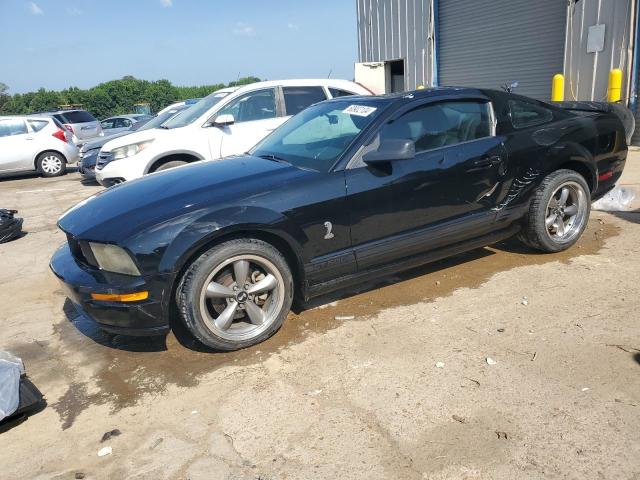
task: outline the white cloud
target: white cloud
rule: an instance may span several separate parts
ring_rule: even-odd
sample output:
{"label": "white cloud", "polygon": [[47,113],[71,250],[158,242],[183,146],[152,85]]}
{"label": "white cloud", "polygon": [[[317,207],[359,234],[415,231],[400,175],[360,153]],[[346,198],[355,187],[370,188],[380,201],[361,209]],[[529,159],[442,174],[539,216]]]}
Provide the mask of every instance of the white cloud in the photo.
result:
{"label": "white cloud", "polygon": [[255,36],[255,30],[252,26],[247,24],[243,22],[238,22],[237,21],[236,26],[233,30],[234,35],[245,36]]}
{"label": "white cloud", "polygon": [[299,29],[299,25],[292,23],[288,23],[287,26],[288,29],[294,31],[298,31]]}
{"label": "white cloud", "polygon": [[173,3],[173,0],[160,0],[161,5],[164,7],[172,7]]}
{"label": "white cloud", "polygon": [[44,13],[44,11],[34,2],[29,2],[28,6],[31,13],[31,14],[36,15],[43,15]]}
{"label": "white cloud", "polygon": [[70,16],[78,16],[82,14],[82,11],[79,9],[74,7],[70,7],[66,9],[67,14]]}

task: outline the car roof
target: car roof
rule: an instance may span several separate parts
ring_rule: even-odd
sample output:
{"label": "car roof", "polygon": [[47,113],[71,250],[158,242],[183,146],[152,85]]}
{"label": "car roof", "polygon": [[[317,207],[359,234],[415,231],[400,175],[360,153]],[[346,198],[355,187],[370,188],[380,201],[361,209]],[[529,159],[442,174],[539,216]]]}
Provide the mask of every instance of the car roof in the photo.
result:
{"label": "car roof", "polygon": [[324,79],[297,79],[273,80],[257,82],[241,86],[242,87],[233,87],[234,89],[227,88],[216,91],[217,92],[230,92],[250,90],[254,90],[258,88],[265,88],[279,86],[321,86],[345,89],[353,88],[354,85],[358,85],[359,88],[363,88],[354,82],[341,79],[322,78]]}

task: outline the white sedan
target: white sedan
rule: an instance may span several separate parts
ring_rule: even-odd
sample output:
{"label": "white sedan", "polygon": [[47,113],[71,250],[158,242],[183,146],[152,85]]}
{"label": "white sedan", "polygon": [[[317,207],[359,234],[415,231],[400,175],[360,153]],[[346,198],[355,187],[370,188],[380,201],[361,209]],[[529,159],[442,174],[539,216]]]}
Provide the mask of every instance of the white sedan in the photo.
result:
{"label": "white sedan", "polygon": [[76,163],[78,159],[78,150],[72,139],[72,135],[56,120],[51,117],[15,116],[0,117],[0,175],[17,174],[31,171],[35,171],[46,177],[51,177],[65,174],[67,165]]}
{"label": "white sedan", "polygon": [[311,80],[307,79],[259,82],[241,87],[221,89],[204,98],[158,128],[135,133],[109,141],[102,148],[96,164],[96,180],[106,186],[141,177],[146,174],[179,166],[199,160],[214,159],[246,152],[289,118],[311,105],[330,98],[349,95],[371,95],[370,91],[351,81],[332,79]]}

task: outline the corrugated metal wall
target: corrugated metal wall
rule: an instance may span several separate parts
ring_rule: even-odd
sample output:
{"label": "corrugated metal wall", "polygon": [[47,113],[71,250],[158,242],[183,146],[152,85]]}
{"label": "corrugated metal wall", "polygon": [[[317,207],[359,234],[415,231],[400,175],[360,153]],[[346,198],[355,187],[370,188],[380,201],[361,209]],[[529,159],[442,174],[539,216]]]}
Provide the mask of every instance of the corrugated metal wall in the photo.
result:
{"label": "corrugated metal wall", "polygon": [[[629,69],[632,59],[631,39],[633,32],[632,22],[633,14],[632,4],[630,0],[582,0],[577,3],[571,2],[567,32],[567,49],[565,57],[565,99],[571,99],[599,101],[607,99],[608,73],[612,68],[621,68],[623,72],[623,99],[627,99]],[[605,24],[605,40],[603,52],[587,53],[587,43],[589,27],[597,24]]]}
{"label": "corrugated metal wall", "polygon": [[430,36],[430,0],[356,0],[358,21],[358,32],[359,62],[371,62],[405,59],[405,88],[409,90],[414,89],[419,85],[429,85],[431,76],[430,50],[432,46]]}
{"label": "corrugated metal wall", "polygon": [[439,27],[438,50],[439,84],[446,85],[473,86],[487,88],[498,88],[503,84],[518,81],[517,93],[549,101],[552,75],[563,71],[566,17],[566,0],[514,0],[506,1],[484,0],[465,1],[455,0],[439,0]]}

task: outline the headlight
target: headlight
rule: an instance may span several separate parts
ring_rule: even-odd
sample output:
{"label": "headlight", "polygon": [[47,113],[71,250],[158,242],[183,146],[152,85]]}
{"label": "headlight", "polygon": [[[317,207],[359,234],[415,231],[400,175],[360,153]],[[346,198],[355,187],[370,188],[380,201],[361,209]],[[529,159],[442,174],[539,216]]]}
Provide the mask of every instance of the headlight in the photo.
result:
{"label": "headlight", "polygon": [[119,147],[112,150],[113,160],[118,160],[130,157],[137,154],[143,150],[150,145],[153,141],[153,139],[142,142],[140,142]]}
{"label": "headlight", "polygon": [[140,272],[131,258],[124,249],[115,245],[91,242],[89,244],[91,250],[100,268],[106,271],[135,276],[139,276]]}

